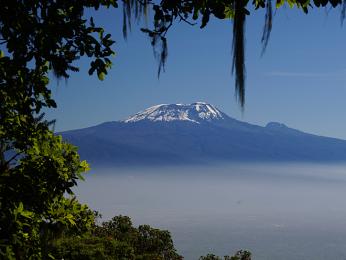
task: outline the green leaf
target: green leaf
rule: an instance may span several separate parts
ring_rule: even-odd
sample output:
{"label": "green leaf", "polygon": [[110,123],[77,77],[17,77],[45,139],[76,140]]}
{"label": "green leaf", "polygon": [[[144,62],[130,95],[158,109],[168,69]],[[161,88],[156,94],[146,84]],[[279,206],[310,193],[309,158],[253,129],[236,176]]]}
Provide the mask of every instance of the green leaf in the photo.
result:
{"label": "green leaf", "polygon": [[295,4],[295,1],[293,0],[287,0],[288,4],[290,8],[293,8]]}
{"label": "green leaf", "polygon": [[103,72],[99,72],[97,73],[99,80],[103,81],[105,77],[105,73]]}
{"label": "green leaf", "polygon": [[229,19],[233,19],[235,14],[234,9],[233,9],[228,6],[226,6],[225,11],[225,18]]}
{"label": "green leaf", "polygon": [[80,167],[84,168],[83,169],[83,171],[89,171],[90,169],[89,164],[85,161],[87,160],[83,160],[80,164]]}
{"label": "green leaf", "polygon": [[76,222],[74,220],[74,216],[72,214],[68,214],[67,216],[66,214],[66,219],[68,220],[70,224],[75,225],[76,225]]}
{"label": "green leaf", "polygon": [[284,5],[285,1],[283,0],[277,0],[276,3],[276,8],[279,8]]}

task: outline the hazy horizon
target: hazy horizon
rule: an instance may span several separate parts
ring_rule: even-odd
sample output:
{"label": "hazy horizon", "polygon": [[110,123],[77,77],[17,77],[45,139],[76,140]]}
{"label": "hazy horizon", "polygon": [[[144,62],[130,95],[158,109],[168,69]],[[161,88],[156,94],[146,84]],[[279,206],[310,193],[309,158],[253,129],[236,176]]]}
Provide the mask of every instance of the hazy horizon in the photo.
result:
{"label": "hazy horizon", "polygon": [[130,216],[135,225],[146,224],[171,231],[177,249],[188,260],[197,259],[201,255],[212,252],[218,255],[230,254],[238,249],[248,249],[253,252],[254,259],[285,259],[289,260],[310,259],[344,259],[346,255],[346,246],[343,242],[346,238],[346,169],[346,165],[294,164],[261,164],[245,165],[238,164],[204,168],[192,167],[167,167],[142,170],[127,169],[95,169],[86,178],[86,182],[79,183],[76,191],[80,200],[89,204],[91,208],[100,211],[105,220],[120,214]]}

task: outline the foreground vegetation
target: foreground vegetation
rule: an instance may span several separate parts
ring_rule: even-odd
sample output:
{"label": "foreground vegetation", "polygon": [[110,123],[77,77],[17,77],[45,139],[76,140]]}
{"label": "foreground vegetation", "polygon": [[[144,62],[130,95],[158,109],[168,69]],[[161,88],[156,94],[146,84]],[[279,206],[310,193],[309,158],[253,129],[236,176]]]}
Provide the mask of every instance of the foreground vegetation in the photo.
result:
{"label": "foreground vegetation", "polygon": [[168,231],[156,229],[146,225],[142,225],[137,228],[133,227],[132,223],[130,218],[125,216],[116,216],[109,221],[104,222],[100,225],[93,225],[89,230],[78,235],[72,233],[68,230],[57,239],[50,242],[50,251],[52,255],[58,259],[84,260],[99,259],[156,259],[161,259],[178,260],[183,258],[175,250],[172,239]]}
{"label": "foreground vegetation", "polygon": [[[133,227],[130,217],[124,216],[116,216],[109,221],[104,222],[100,225],[93,225],[89,230],[78,235],[74,234],[69,230],[64,231],[59,238],[52,239],[49,243],[49,247],[50,255],[58,259],[83,260],[115,260],[124,259],[133,260],[137,259],[146,260],[180,260],[184,258],[179,255],[174,247],[170,233],[165,230],[161,230],[153,228],[148,225],[141,225],[137,228]],[[222,259],[229,260],[251,260],[251,254],[247,251],[239,251],[233,256],[226,256]],[[200,257],[200,260],[221,260],[221,258],[212,254]]]}

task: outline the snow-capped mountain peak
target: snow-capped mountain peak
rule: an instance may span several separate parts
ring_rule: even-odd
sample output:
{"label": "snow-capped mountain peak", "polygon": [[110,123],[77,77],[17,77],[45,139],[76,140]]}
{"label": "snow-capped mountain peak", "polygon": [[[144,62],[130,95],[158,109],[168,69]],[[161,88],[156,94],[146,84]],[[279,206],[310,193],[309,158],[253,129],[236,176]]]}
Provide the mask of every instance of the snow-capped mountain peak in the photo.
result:
{"label": "snow-capped mountain peak", "polygon": [[203,122],[210,122],[216,120],[222,120],[229,117],[214,106],[210,104],[203,102],[197,102],[190,104],[163,104],[154,106],[146,109],[124,120],[125,123],[132,123],[142,121],[160,122],[181,121],[188,121],[199,124]]}

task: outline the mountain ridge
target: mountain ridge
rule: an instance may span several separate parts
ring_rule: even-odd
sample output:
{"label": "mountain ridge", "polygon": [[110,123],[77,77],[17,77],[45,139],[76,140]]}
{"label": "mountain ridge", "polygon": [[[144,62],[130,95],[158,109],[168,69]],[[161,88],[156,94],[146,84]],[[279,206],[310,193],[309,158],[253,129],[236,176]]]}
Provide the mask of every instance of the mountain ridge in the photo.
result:
{"label": "mountain ridge", "polygon": [[226,163],[238,161],[267,162],[346,162],[346,141],[337,138],[323,137],[307,133],[288,127],[282,123],[270,122],[265,126],[260,126],[240,121],[232,118],[212,105],[202,102],[197,102],[190,104],[163,104],[151,107],[135,114],[122,121],[106,122],[92,127],[68,131],[61,133],[64,139],[79,147],[79,151],[82,159],[86,159],[95,165],[136,166],[144,166],[191,164]]}

